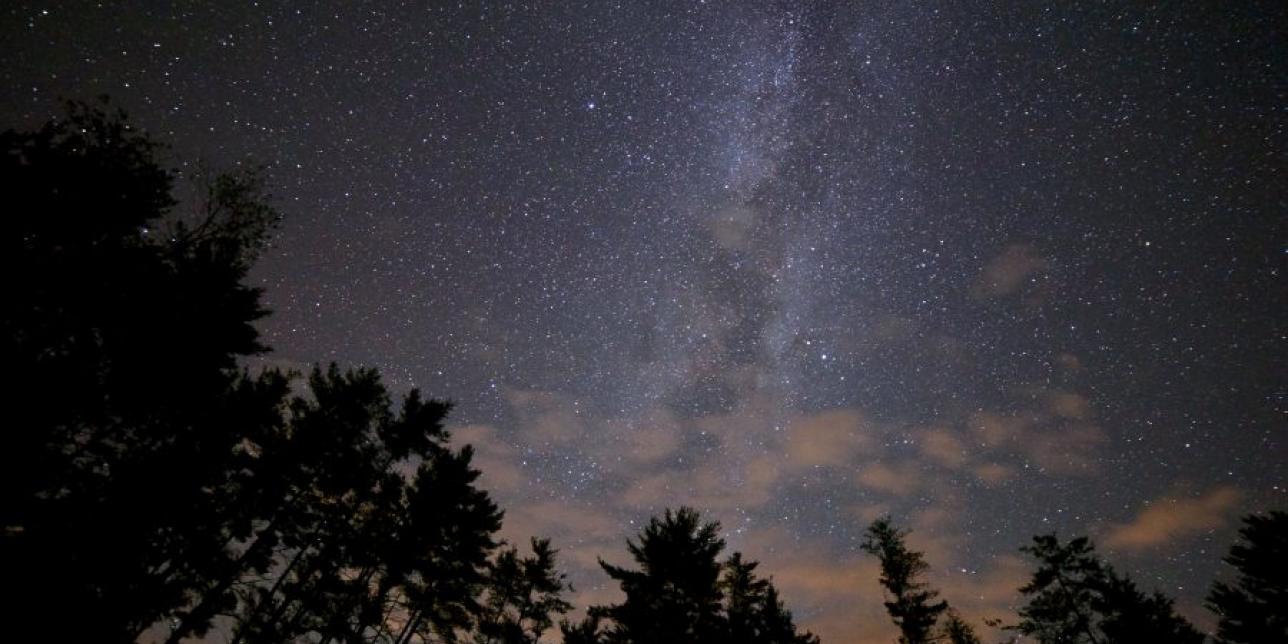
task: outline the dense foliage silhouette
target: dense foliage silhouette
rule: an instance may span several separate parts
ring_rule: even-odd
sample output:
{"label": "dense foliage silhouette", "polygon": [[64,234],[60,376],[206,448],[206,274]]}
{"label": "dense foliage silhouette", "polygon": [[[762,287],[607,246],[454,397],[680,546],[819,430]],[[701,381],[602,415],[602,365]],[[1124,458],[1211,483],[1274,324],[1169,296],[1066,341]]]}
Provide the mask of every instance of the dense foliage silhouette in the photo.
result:
{"label": "dense foliage silhouette", "polygon": [[531,542],[532,556],[521,557],[516,548],[510,547],[500,552],[489,572],[484,615],[480,620],[473,639],[476,644],[535,644],[545,632],[554,626],[555,617],[571,610],[572,606],[561,595],[570,588],[563,575],[555,569],[555,553],[548,540],[533,538]]}
{"label": "dense foliage silhouette", "polygon": [[819,641],[811,634],[798,632],[771,583],[754,575],[757,563],[746,561],[736,552],[723,562],[717,560],[725,545],[716,522],[703,522],[698,513],[688,507],[652,518],[635,540],[628,540],[627,548],[638,569],[630,569],[599,562],[606,573],[619,584],[626,597],[621,604],[591,607],[587,619],[577,624],[564,623],[562,630],[567,643],[656,643],[691,642],[766,644],[807,644]]}
{"label": "dense foliage silhouette", "polygon": [[1147,595],[1139,590],[1133,581],[1117,572],[1097,556],[1089,539],[1083,536],[1062,544],[1055,535],[1035,536],[1033,544],[1022,549],[1037,560],[1038,566],[1029,583],[1019,589],[1029,600],[1019,611],[1021,619],[1015,629],[1043,644],[1097,644],[1145,642],[1199,643],[1205,638],[1187,620],[1175,613],[1172,600],[1157,592]]}
{"label": "dense foliage silhouette", "polygon": [[1215,582],[1208,598],[1208,606],[1218,617],[1218,641],[1245,644],[1268,644],[1272,642],[1288,642],[1288,512],[1274,511],[1267,514],[1245,516],[1240,534],[1241,540],[1232,546],[1224,561],[1235,568],[1237,576],[1233,583]]}
{"label": "dense foliage silhouette", "polygon": [[951,644],[983,644],[972,626],[954,610],[950,609],[941,621],[942,636],[940,641],[945,641]]}
{"label": "dense foliage silhouette", "polygon": [[4,132],[0,184],[12,207],[0,237],[0,258],[10,302],[0,315],[0,355],[22,375],[3,391],[11,419],[0,461],[2,548],[8,632],[21,640],[48,640],[74,606],[79,640],[131,642],[160,622],[170,643],[220,627],[237,642],[330,641],[402,642],[498,628],[489,642],[534,641],[567,607],[549,542],[535,542],[533,559],[496,549],[501,512],[477,483],[470,448],[452,449],[442,423],[450,406],[409,393],[396,411],[378,374],[370,370],[314,369],[302,391],[293,392],[294,375],[270,369],[253,376],[238,366],[238,359],[264,351],[252,323],[264,314],[259,291],[243,282],[277,219],[255,171],[221,175],[204,184],[193,212],[180,212],[171,194],[175,178],[156,161],[159,146],[101,107],[74,103],[66,116],[33,133]]}
{"label": "dense foliage silhouette", "polygon": [[208,187],[198,220],[182,226],[173,211],[172,178],[154,159],[159,146],[130,128],[123,117],[76,104],[65,117],[33,133],[1,133],[0,186],[9,206],[0,235],[0,257],[8,302],[0,316],[0,355],[17,376],[3,391],[10,416],[0,470],[5,491],[0,513],[5,527],[1,565],[22,624],[56,624],[68,604],[77,607],[79,622],[96,625],[105,640],[131,641],[137,632],[176,608],[229,562],[226,545],[245,526],[232,493],[246,456],[233,448],[271,418],[286,388],[276,376],[252,378],[236,370],[236,359],[262,350],[251,322],[263,315],[258,291],[242,282],[276,217],[263,201],[256,173],[227,174]]}

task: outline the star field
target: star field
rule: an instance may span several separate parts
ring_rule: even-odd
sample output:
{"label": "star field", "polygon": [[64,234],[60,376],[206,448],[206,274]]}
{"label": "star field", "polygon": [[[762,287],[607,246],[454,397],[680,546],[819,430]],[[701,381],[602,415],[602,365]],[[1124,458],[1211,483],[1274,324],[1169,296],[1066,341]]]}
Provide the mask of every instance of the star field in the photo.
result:
{"label": "star field", "polygon": [[262,323],[271,363],[300,368],[316,360],[376,366],[397,386],[455,400],[456,438],[476,444],[484,484],[505,507],[508,536],[550,535],[585,604],[613,596],[594,559],[622,560],[624,539],[661,508],[689,503],[723,523],[730,545],[761,561],[802,623],[830,642],[889,641],[873,564],[856,549],[863,527],[884,512],[911,528],[947,598],[972,617],[1009,616],[1027,571],[1016,550],[1034,533],[1090,534],[1118,567],[1178,598],[1180,609],[1206,628],[1202,600],[1241,513],[1285,506],[1284,303],[1288,18],[1278,3],[1034,4],[620,2],[556,3],[182,3],[170,9],[106,3],[15,3],[2,10],[5,126],[32,126],[59,113],[59,99],[107,94],[142,127],[171,142],[174,166],[267,164],[284,227],[254,273],[274,314]]}

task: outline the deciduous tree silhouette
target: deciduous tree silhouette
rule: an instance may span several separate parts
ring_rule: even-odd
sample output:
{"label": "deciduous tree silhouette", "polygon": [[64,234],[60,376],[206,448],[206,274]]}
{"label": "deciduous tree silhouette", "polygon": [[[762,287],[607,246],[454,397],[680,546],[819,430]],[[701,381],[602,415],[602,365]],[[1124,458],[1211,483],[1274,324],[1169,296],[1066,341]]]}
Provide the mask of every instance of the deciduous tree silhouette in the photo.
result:
{"label": "deciduous tree silhouette", "polygon": [[932,640],[934,626],[942,613],[949,607],[946,601],[936,601],[939,594],[920,579],[929,568],[922,554],[908,549],[903,541],[907,533],[894,527],[887,516],[875,521],[867,529],[861,549],[879,559],[881,567],[880,582],[888,596],[884,604],[893,621],[900,629],[900,642],[904,644],[924,644]]}
{"label": "deciduous tree silhouette", "polygon": [[1063,545],[1053,534],[1034,537],[1034,545],[1021,549],[1036,558],[1040,564],[1030,582],[1019,590],[1030,599],[1019,611],[1021,620],[1015,629],[1045,644],[1111,644],[1137,642],[1155,642],[1200,643],[1204,638],[1189,622],[1175,613],[1170,599],[1158,593],[1146,595],[1128,578],[1119,576],[1111,567],[1096,556],[1093,546],[1086,537],[1078,537]]}
{"label": "deciduous tree silhouette", "polygon": [[66,606],[77,606],[77,622],[95,625],[99,641],[132,641],[137,631],[186,603],[188,595],[229,564],[226,547],[245,526],[232,493],[242,457],[236,449],[244,434],[271,420],[286,391],[279,377],[249,378],[236,369],[236,358],[262,350],[251,322],[263,315],[258,290],[244,285],[245,273],[275,220],[254,174],[229,175],[217,180],[208,195],[203,224],[180,227],[171,196],[172,177],[154,160],[158,145],[129,126],[123,116],[85,105],[71,105],[68,116],[32,133],[6,132],[0,136],[0,188],[8,207],[0,232],[0,271],[8,300],[0,316],[0,357],[17,377],[3,391],[9,418],[1,460],[4,582],[17,623],[42,628],[65,621]]}
{"label": "deciduous tree silhouette", "polygon": [[569,589],[564,576],[555,569],[555,552],[548,540],[535,538],[531,540],[532,556],[522,557],[514,547],[500,550],[490,568],[486,585],[483,615],[475,632],[474,641],[478,644],[536,644],[544,633],[554,626],[556,617],[569,611],[572,607],[561,595]]}
{"label": "deciduous tree silhouette", "polygon": [[1265,644],[1288,641],[1288,512],[1273,511],[1263,515],[1252,514],[1244,517],[1239,541],[1233,545],[1224,561],[1235,568],[1237,576],[1233,584],[1215,582],[1208,597],[1208,606],[1218,617],[1218,641],[1245,644]]}
{"label": "deciduous tree silhouette", "polygon": [[[162,619],[170,626],[169,643],[204,634],[218,617],[231,620],[237,641],[398,642],[455,638],[494,617],[501,624],[515,614],[524,638],[550,627],[551,614],[566,610],[548,542],[541,542],[533,560],[503,554],[492,563],[502,513],[477,483],[470,447],[453,449],[442,423],[449,405],[408,394],[396,414],[378,373],[368,370],[314,369],[305,394],[291,396],[291,375],[269,370],[253,377],[238,367],[237,359],[263,350],[252,323],[264,314],[257,289],[245,285],[245,276],[276,220],[256,173],[221,175],[208,182],[194,214],[176,214],[170,176],[156,161],[157,144],[131,129],[122,115],[74,104],[67,117],[36,132],[0,134],[0,188],[11,206],[0,227],[0,266],[10,303],[0,311],[0,356],[20,377],[2,391],[11,418],[0,453],[0,568],[4,573],[6,633],[17,640],[130,642]],[[483,607],[485,589],[504,580],[510,561],[523,575],[504,586],[505,600]],[[58,634],[59,623],[81,625],[75,635]]]}
{"label": "deciduous tree silhouette", "polygon": [[[234,642],[280,642],[308,636],[324,641],[351,641],[385,637],[389,642],[471,629],[481,609],[478,603],[502,515],[485,493],[474,486],[479,473],[471,467],[471,449],[451,450],[441,422],[448,406],[422,402],[415,392],[408,395],[398,416],[389,411],[388,396],[374,371],[340,372],[334,365],[327,371],[316,370],[310,378],[311,398],[297,398],[292,405],[290,432],[281,449],[296,459],[298,487],[293,487],[280,511],[284,529],[269,542],[283,544],[277,551],[278,567],[273,582],[254,586],[245,596]],[[386,622],[393,615],[401,625],[398,633],[388,633]],[[416,472],[409,479],[400,472],[413,466]]]}
{"label": "deciduous tree silhouette", "polygon": [[601,567],[620,585],[627,598],[621,604],[591,607],[587,619],[579,624],[564,623],[561,628],[567,643],[648,643],[695,642],[765,644],[804,644],[818,641],[812,634],[799,634],[771,583],[754,576],[755,563],[745,561],[737,552],[723,565],[717,559],[725,544],[719,537],[719,523],[703,523],[695,510],[684,508],[650,520],[636,540],[628,540],[628,550],[639,567],[636,571],[601,562]]}

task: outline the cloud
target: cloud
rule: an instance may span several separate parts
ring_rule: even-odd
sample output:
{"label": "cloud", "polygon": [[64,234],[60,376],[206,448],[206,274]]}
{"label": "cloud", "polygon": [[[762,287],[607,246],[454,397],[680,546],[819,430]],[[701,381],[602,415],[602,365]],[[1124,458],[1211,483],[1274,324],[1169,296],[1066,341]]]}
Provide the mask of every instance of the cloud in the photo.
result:
{"label": "cloud", "polygon": [[[968,417],[967,425],[973,439],[990,454],[1001,455],[1006,454],[1037,466],[1050,474],[1067,475],[1088,475],[1098,471],[1098,449],[1107,440],[1103,430],[1097,426],[1081,420],[1091,415],[1089,404],[1081,395],[1065,392],[1049,392],[1041,391],[1036,393],[1042,404],[1040,408],[1010,413],[979,411]],[[1000,470],[991,467],[980,474],[982,479],[990,475],[1002,475]]]}
{"label": "cloud", "polygon": [[861,467],[855,477],[858,484],[869,489],[890,494],[896,496],[908,496],[920,490],[924,481],[924,475],[919,467],[913,462],[904,462],[889,464],[881,462],[875,462]]}
{"label": "cloud", "polygon": [[1010,479],[1014,473],[1014,469],[998,463],[984,463],[974,467],[972,471],[979,480],[987,486],[991,487],[999,485]]}
{"label": "cloud", "polygon": [[[773,578],[797,613],[797,621],[832,642],[865,644],[892,641],[897,633],[884,612],[874,561],[831,537],[813,538],[790,530],[771,512],[803,486],[852,484],[853,501],[835,510],[857,528],[886,513],[913,531],[908,544],[924,552],[932,566],[931,582],[980,629],[984,618],[1014,615],[1015,589],[1023,583],[1023,569],[1016,558],[993,558],[982,564],[970,555],[973,537],[964,528],[968,496],[951,494],[952,485],[976,479],[988,487],[1004,485],[1024,466],[1055,474],[1088,472],[1104,433],[1090,421],[1093,409],[1086,398],[1072,390],[1016,388],[1013,406],[978,409],[899,433],[905,440],[890,440],[887,430],[910,425],[874,418],[857,407],[806,413],[784,408],[772,395],[743,395],[732,409],[686,416],[661,405],[607,418],[578,408],[573,399],[553,392],[506,390],[515,425],[510,432],[482,425],[456,429],[457,438],[477,444],[486,484],[508,510],[503,535],[520,543],[529,535],[549,536],[562,551],[561,564],[579,590],[572,600],[580,606],[616,600],[619,590],[599,569],[596,558],[626,564],[625,540],[665,507],[694,506],[708,519],[724,521],[731,546],[762,562],[761,572]],[[578,460],[597,464],[597,483],[572,498],[532,499],[539,461],[522,462],[524,454],[557,448]]]}
{"label": "cloud", "polygon": [[682,428],[672,413],[662,409],[653,409],[637,419],[612,419],[605,421],[603,431],[612,438],[611,452],[637,463],[645,464],[660,461],[674,455],[682,445]]}
{"label": "cloud", "polygon": [[787,452],[789,465],[799,468],[818,466],[840,466],[853,464],[860,450],[868,444],[869,432],[863,417],[858,411],[850,409],[839,409],[801,417],[790,425]]}
{"label": "cloud", "polygon": [[1013,244],[1006,247],[1002,253],[987,263],[971,288],[971,295],[979,299],[995,298],[1013,294],[1019,290],[1028,277],[1047,268],[1050,263],[1038,254],[1037,250],[1029,244]]}
{"label": "cloud", "polygon": [[1237,489],[1229,486],[1220,486],[1195,499],[1165,498],[1149,502],[1135,519],[1127,523],[1110,526],[1103,538],[1104,545],[1111,548],[1137,550],[1169,545],[1177,540],[1217,529],[1227,524],[1229,515],[1239,502],[1242,495]]}
{"label": "cloud", "polygon": [[969,458],[967,445],[951,430],[944,428],[935,428],[923,432],[920,438],[919,445],[922,454],[933,461],[948,468],[956,469],[965,465]]}
{"label": "cloud", "polygon": [[1103,431],[1098,426],[1082,423],[1058,423],[1027,436],[1021,445],[1024,454],[1040,467],[1052,474],[1069,475],[1091,475],[1099,470],[1098,449],[1107,439]]}
{"label": "cloud", "polygon": [[552,392],[530,390],[506,389],[503,395],[518,419],[518,424],[530,444],[537,445],[566,444],[585,435],[585,423],[577,403]]}
{"label": "cloud", "polygon": [[1018,439],[1025,432],[1031,423],[1030,419],[1021,416],[1009,414],[1002,414],[985,411],[980,411],[973,414],[968,421],[969,428],[974,431],[981,444],[988,448],[998,448]]}

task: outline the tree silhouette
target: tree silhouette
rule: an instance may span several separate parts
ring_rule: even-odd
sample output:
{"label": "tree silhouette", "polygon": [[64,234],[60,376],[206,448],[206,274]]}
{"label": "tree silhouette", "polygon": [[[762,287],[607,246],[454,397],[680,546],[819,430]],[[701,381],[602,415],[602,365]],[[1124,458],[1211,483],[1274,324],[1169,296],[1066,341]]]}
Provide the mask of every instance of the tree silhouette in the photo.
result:
{"label": "tree silhouette", "polygon": [[313,369],[304,394],[291,395],[293,375],[268,369],[254,376],[238,367],[238,359],[264,350],[251,323],[263,315],[259,290],[245,285],[246,274],[277,221],[257,172],[218,175],[202,186],[194,211],[180,214],[171,195],[173,177],[156,162],[157,144],[102,108],[73,103],[68,116],[32,133],[1,133],[0,186],[12,208],[0,224],[0,257],[10,306],[0,311],[0,356],[22,376],[2,390],[11,419],[0,454],[0,562],[11,638],[60,642],[59,624],[77,623],[93,641],[130,642],[159,621],[169,625],[168,643],[203,634],[223,618],[238,642],[452,640],[475,629],[518,625],[518,633],[532,642],[566,606],[548,542],[536,541],[533,559],[496,551],[501,512],[477,483],[471,448],[452,449],[442,423],[450,406],[409,392],[398,411],[375,370]]}
{"label": "tree silhouette", "polygon": [[33,626],[60,622],[66,605],[77,606],[79,622],[95,624],[101,640],[132,641],[138,631],[180,606],[228,561],[226,546],[241,527],[230,485],[243,458],[236,450],[245,432],[270,422],[287,389],[275,375],[252,379],[236,369],[236,358],[261,351],[252,322],[263,315],[258,290],[244,285],[245,273],[276,219],[255,173],[223,176],[207,195],[205,225],[180,226],[171,195],[172,177],[154,160],[159,145],[130,127],[123,115],[74,103],[66,116],[33,133],[1,133],[0,187],[10,207],[0,230],[0,268],[8,301],[0,318],[0,357],[19,376],[5,388],[3,401],[10,416],[0,468],[3,568],[13,610]]}
{"label": "tree silhouette", "polygon": [[602,611],[591,610],[585,618],[576,622],[565,620],[561,621],[560,626],[561,634],[564,644],[603,644],[608,638],[603,621]]}
{"label": "tree silhouette", "polygon": [[652,518],[635,542],[628,540],[628,550],[640,569],[632,570],[599,562],[606,573],[619,583],[627,599],[621,604],[608,607],[603,612],[612,621],[611,642],[714,641],[720,632],[720,603],[722,596],[718,583],[720,568],[717,557],[724,547],[724,541],[718,537],[719,524],[714,522],[703,524],[697,512],[687,507],[676,512],[666,511],[662,519]]}
{"label": "tree silhouette", "polygon": [[909,550],[904,542],[907,533],[894,527],[887,516],[873,522],[866,531],[864,541],[860,546],[863,550],[879,559],[881,568],[880,582],[888,596],[884,604],[893,621],[900,629],[900,642],[904,644],[924,644],[932,640],[932,633],[939,616],[949,607],[945,601],[935,601],[939,593],[928,586],[920,577],[930,568],[921,553]]}
{"label": "tree silhouette", "polygon": [[1238,576],[1233,585],[1223,582],[1214,583],[1206,604],[1218,617],[1218,641],[1245,644],[1263,644],[1288,641],[1288,512],[1273,511],[1263,515],[1252,514],[1244,517],[1240,535],[1241,541],[1234,544],[1224,561],[1235,568]]}
{"label": "tree silhouette", "polygon": [[1021,549],[1036,558],[1040,564],[1030,582],[1019,590],[1030,599],[1019,611],[1021,620],[1015,629],[1043,643],[1071,643],[1100,644],[1153,641],[1198,644],[1204,637],[1174,611],[1172,601],[1159,593],[1144,595],[1129,578],[1119,576],[1111,567],[1096,556],[1094,547],[1086,537],[1076,538],[1062,545],[1055,535],[1034,536],[1034,544]]}
{"label": "tree silhouette", "polygon": [[945,640],[951,644],[983,644],[981,639],[977,636],[972,626],[961,617],[955,610],[949,609],[943,619],[941,639]]}
{"label": "tree silhouette", "polygon": [[806,644],[818,641],[812,634],[799,634],[771,582],[755,577],[756,562],[747,562],[737,552],[722,564],[717,559],[724,547],[717,522],[703,523],[697,512],[687,507],[652,518],[636,540],[628,540],[628,550],[640,569],[632,570],[599,562],[607,574],[619,583],[626,597],[622,604],[590,607],[588,617],[579,624],[564,623],[561,627],[566,643],[584,643],[743,642],[750,644]]}
{"label": "tree silhouette", "polygon": [[[280,642],[310,636],[325,642],[385,637],[389,642],[470,629],[481,609],[478,603],[502,515],[485,493],[473,486],[479,473],[470,466],[472,451],[467,447],[455,452],[446,445],[449,438],[441,423],[449,407],[440,403],[424,403],[414,391],[405,398],[399,415],[390,412],[388,395],[374,370],[342,372],[334,365],[327,371],[315,370],[310,379],[311,398],[297,397],[291,405],[290,432],[279,448],[284,458],[293,459],[293,484],[272,523],[275,534],[260,534],[271,544],[278,544],[274,580],[245,589],[234,642]],[[396,616],[401,628],[392,634],[385,623]],[[401,473],[414,465],[413,476]]]}
{"label": "tree silhouette", "polygon": [[725,637],[727,642],[758,642],[780,644],[817,644],[818,638],[808,633],[801,634],[797,632],[790,613],[779,598],[777,591],[769,580],[758,578],[754,573],[759,563],[744,560],[741,553],[735,552],[724,563],[724,571],[720,581],[720,588],[724,594],[725,616]]}
{"label": "tree silhouette", "polygon": [[555,569],[555,553],[548,540],[535,538],[531,540],[532,556],[521,558],[514,547],[501,550],[491,565],[487,580],[483,616],[479,621],[474,640],[477,644],[534,644],[555,624],[555,616],[568,612],[573,607],[562,598],[562,593],[569,588],[563,575]]}

